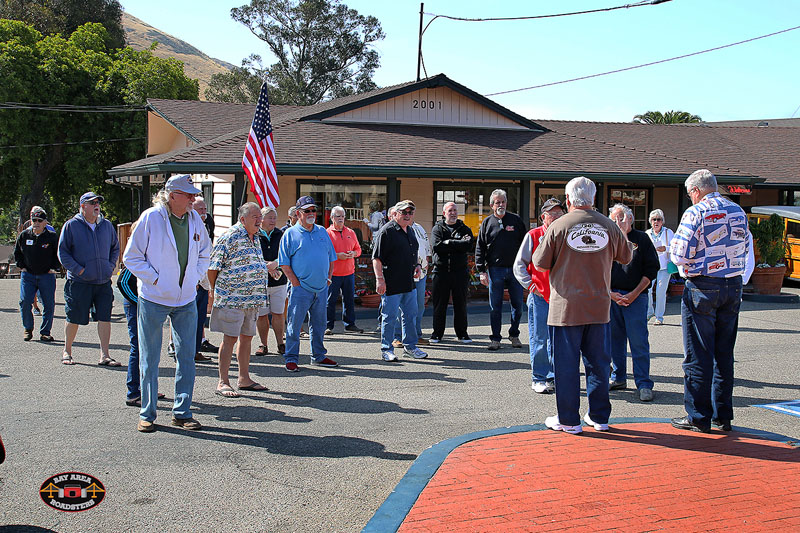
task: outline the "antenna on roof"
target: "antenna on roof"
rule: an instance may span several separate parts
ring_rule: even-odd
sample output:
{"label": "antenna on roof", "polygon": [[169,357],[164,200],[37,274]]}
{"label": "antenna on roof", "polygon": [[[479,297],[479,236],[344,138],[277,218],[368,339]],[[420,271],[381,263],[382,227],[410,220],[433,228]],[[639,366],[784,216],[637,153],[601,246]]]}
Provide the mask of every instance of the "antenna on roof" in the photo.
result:
{"label": "antenna on roof", "polygon": [[422,56],[422,46],[423,24],[423,17],[424,3],[420,3],[420,19],[419,26],[418,49],[417,66],[416,81],[419,82],[420,80],[420,68]]}

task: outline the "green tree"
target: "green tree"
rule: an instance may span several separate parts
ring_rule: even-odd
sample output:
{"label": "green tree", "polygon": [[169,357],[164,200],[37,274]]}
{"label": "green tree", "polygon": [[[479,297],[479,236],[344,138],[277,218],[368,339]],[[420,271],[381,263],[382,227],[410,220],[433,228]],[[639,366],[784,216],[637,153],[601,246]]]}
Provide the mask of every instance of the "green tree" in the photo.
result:
{"label": "green tree", "polygon": [[[109,218],[128,218],[129,192],[105,182],[105,169],[145,155],[146,116],[143,110],[119,107],[113,113],[87,112],[66,112],[5,106],[0,109],[0,186],[4,192],[0,199],[0,208],[17,210],[21,219],[26,217],[32,205],[44,205],[57,224],[77,212],[77,201],[81,193],[91,189],[107,197],[104,210]],[[127,48],[108,52],[106,47],[107,33],[102,25],[93,23],[83,25],[66,39],[60,35],[44,36],[32,27],[19,21],[0,20],[0,102],[23,102],[37,106],[69,105],[74,106],[143,106],[147,97],[187,99],[198,99],[198,81],[185,78],[181,62],[154,57],[151,50],[138,52]]]}
{"label": "green tree", "polygon": [[636,123],[651,124],[666,124],[689,123],[697,123],[702,122],[701,116],[682,111],[670,110],[663,114],[658,111],[649,111],[643,114],[635,115],[632,122]]}
{"label": "green tree", "polygon": [[[257,103],[261,86],[266,76],[266,71],[261,67],[260,56],[252,55],[243,60],[241,67],[234,67],[226,72],[213,74],[210,80],[209,85],[204,94],[207,100],[218,102],[241,103]],[[276,99],[270,92],[270,100],[271,104],[282,104],[287,103]]]}
{"label": "green tree", "polygon": [[371,78],[380,64],[379,55],[372,45],[385,37],[378,19],[371,16],[364,16],[335,0],[251,0],[250,4],[230,10],[233,19],[247,26],[254,35],[265,42],[277,60],[267,71],[267,80],[271,87],[270,98],[278,102],[296,105],[311,105],[323,100],[368,91],[377,87]]}
{"label": "green tree", "polygon": [[59,33],[65,36],[71,35],[80,26],[88,22],[95,22],[103,24],[107,31],[106,44],[107,48],[122,48],[125,44],[125,33],[122,23],[122,6],[118,0],[0,0],[0,18],[18,20],[28,23],[44,35],[51,35]]}

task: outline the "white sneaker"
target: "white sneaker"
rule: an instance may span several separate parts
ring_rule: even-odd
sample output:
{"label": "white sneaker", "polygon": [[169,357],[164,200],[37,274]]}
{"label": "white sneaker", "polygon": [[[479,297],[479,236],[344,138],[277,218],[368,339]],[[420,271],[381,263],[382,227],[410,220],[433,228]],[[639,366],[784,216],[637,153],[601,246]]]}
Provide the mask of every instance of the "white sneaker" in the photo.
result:
{"label": "white sneaker", "polygon": [[554,391],[554,386],[552,382],[532,382],[532,388],[536,393],[541,394],[546,394],[550,393]]}
{"label": "white sneaker", "polygon": [[582,427],[579,425],[575,426],[563,425],[559,422],[559,419],[557,415],[549,417],[545,419],[545,426],[556,431],[563,431],[570,434],[578,434],[582,433]]}
{"label": "white sneaker", "polygon": [[609,424],[605,424],[595,423],[590,417],[588,413],[582,418],[586,424],[590,426],[593,426],[596,431],[609,431]]}
{"label": "white sneaker", "polygon": [[416,346],[413,350],[407,349],[409,348],[404,348],[404,355],[410,356],[416,359],[420,359],[427,358],[428,354]]}
{"label": "white sneaker", "polygon": [[381,355],[383,360],[388,362],[397,361],[398,357],[394,354],[393,350],[382,350]]}
{"label": "white sneaker", "polygon": [[464,344],[468,344],[473,342],[473,341],[470,337],[466,336],[467,337],[463,337],[459,338],[459,341]]}
{"label": "white sneaker", "polygon": [[428,339],[430,344],[436,344],[441,342],[441,339],[435,337],[431,337]]}

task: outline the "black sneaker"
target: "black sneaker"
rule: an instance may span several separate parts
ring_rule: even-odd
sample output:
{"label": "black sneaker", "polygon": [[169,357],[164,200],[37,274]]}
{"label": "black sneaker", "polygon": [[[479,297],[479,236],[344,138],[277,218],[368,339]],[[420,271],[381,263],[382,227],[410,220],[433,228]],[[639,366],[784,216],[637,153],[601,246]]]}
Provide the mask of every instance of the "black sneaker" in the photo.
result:
{"label": "black sneaker", "polygon": [[671,419],[671,425],[676,428],[698,432],[706,433],[710,433],[710,427],[708,428],[702,427],[697,425],[687,416],[680,417]]}
{"label": "black sneaker", "polygon": [[204,352],[213,353],[218,353],[219,348],[213,345],[207,340],[203,340],[200,346],[200,351]]}
{"label": "black sneaker", "polygon": [[727,432],[732,430],[731,421],[728,421],[716,419],[712,419],[711,424],[716,428]]}
{"label": "black sneaker", "polygon": [[353,324],[354,325],[348,325],[344,327],[345,331],[357,333],[362,333],[365,331],[361,328],[360,328]]}

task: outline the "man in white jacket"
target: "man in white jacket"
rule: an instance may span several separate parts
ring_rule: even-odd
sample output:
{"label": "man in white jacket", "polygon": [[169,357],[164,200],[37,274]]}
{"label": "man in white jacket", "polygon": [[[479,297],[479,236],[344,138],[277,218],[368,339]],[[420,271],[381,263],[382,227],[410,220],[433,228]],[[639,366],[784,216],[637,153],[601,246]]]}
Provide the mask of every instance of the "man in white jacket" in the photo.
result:
{"label": "man in white jacket", "polygon": [[162,344],[162,328],[166,318],[170,317],[176,353],[175,392],[172,425],[189,430],[201,430],[201,424],[193,419],[190,411],[195,377],[195,340],[197,320],[196,287],[207,271],[210,259],[211,242],[201,217],[190,208],[200,191],[193,184],[189,174],[171,177],[154,199],[154,206],[143,213],[128,242],[124,255],[124,264],[138,279],[138,324],[140,348],[141,406],[138,431],[151,432],[155,430],[158,368]]}

